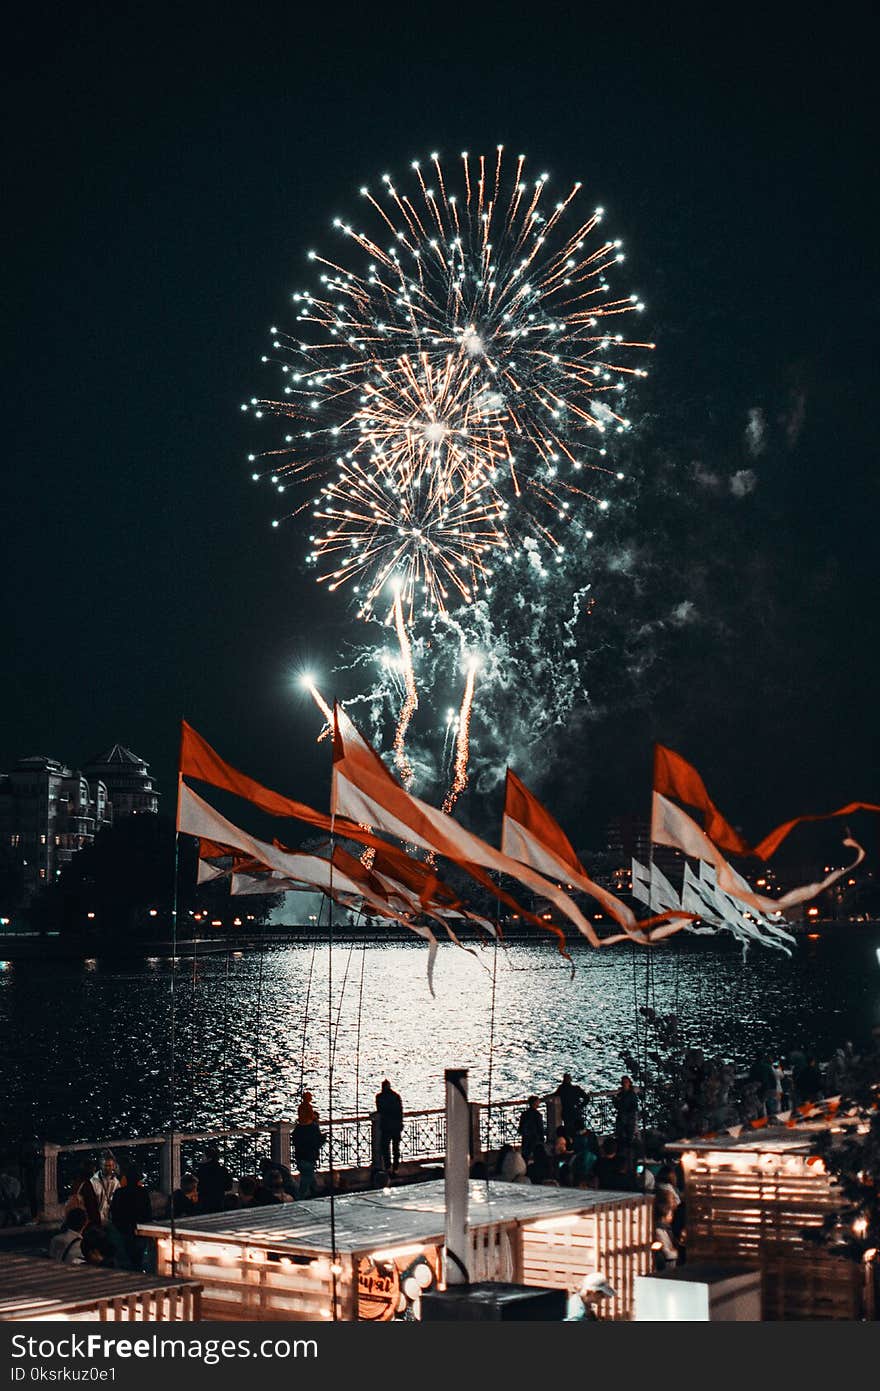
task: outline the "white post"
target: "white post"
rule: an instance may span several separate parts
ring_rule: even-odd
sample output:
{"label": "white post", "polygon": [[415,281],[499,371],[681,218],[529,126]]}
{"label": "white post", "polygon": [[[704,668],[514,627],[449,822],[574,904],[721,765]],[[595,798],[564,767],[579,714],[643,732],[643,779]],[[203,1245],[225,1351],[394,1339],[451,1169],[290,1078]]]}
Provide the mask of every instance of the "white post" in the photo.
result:
{"label": "white post", "polygon": [[446,1212],[444,1258],[444,1279],[447,1287],[469,1284],[467,1223],[468,1215],[470,1113],[468,1102],[468,1071],[464,1069],[445,1069],[446,1140],[445,1181],[445,1202]]}

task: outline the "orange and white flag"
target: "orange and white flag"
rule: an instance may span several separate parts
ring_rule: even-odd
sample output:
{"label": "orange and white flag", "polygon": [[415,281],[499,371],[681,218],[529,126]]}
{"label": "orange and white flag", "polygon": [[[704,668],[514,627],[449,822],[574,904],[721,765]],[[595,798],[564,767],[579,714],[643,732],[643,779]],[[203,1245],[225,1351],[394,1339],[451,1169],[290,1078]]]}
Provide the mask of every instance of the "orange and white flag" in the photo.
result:
{"label": "orange and white flag", "polygon": [[756,893],[744,878],[728,863],[715,843],[690,816],[659,792],[654,791],[652,806],[651,842],[678,849],[687,856],[715,866],[717,887],[725,893],[747,904],[759,913],[771,915],[781,913],[816,896],[859,865],[865,857],[864,849],[852,838],[846,837],[842,843],[856,850],[856,856],[851,864],[826,876],[822,881],[810,883],[788,891],[778,899]]}
{"label": "orange and white flag", "polygon": [[523,916],[556,936],[564,955],[564,934],[553,924],[519,908],[482,870],[509,876],[556,906],[594,946],[599,944],[595,930],[567,894],[550,881],[465,829],[450,815],[413,796],[402,787],[338,704],[334,713],[334,761],[331,803],[334,813],[371,826],[452,860]]}
{"label": "orange and white flag", "polygon": [[785,839],[798,825],[838,818],[862,811],[880,812],[880,804],[855,800],[828,813],[801,815],[782,823],[755,845],[751,845],[732,827],[715,806],[698,771],[680,755],[659,743],[655,747],[654,772],[654,791],[667,798],[672,798],[700,811],[703,816],[703,829],[715,845],[729,853],[755,857],[763,861],[770,859]]}
{"label": "orange and white flag", "polygon": [[555,819],[512,770],[507,769],[502,836],[502,851],[516,860],[589,895],[599,903],[608,915],[624,929],[624,935],[595,940],[594,945],[610,945],[629,937],[644,944],[671,935],[693,919],[693,914],[675,908],[642,922],[638,921],[630,907],[589,877],[564,832]]}

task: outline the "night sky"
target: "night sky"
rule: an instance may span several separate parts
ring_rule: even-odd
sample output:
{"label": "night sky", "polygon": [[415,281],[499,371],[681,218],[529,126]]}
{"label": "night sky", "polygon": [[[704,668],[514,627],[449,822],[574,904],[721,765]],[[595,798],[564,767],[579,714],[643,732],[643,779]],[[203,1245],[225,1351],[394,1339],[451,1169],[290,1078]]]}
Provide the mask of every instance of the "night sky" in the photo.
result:
{"label": "night sky", "polygon": [[348,24],[335,6],[174,7],[121,5],[32,8],[7,29],[4,309],[8,328],[3,491],[4,624],[0,770],[23,754],[46,753],[76,764],[119,740],[149,760],[170,803],[179,717],[183,714],[234,763],[279,788],[325,806],[328,745],[314,746],[315,712],[291,680],[299,667],[329,673],[358,627],[345,598],[314,586],[295,529],[271,530],[272,496],[251,483],[245,455],[261,443],[239,403],[274,386],[260,363],[268,327],[286,316],[289,292],[307,281],[306,249],[329,238],[329,219],[357,206],[357,187],[426,153],[520,147],[561,183],[583,178],[628,246],[627,282],[647,299],[650,335],[658,341],[650,386],[631,411],[647,423],[632,445],[632,473],[645,479],[626,524],[645,536],[650,573],[614,585],[614,619],[630,634],[661,584],[695,617],[664,629],[656,660],[601,718],[575,722],[559,784],[573,835],[593,836],[608,814],[646,806],[652,740],[669,742],[701,766],[720,805],[757,837],[782,816],[880,792],[877,758],[878,599],[876,26],[866,6],[826,12],[826,23],[731,9],[729,27],[621,8],[555,5],[418,8],[402,20],[393,7],[362,7]]}

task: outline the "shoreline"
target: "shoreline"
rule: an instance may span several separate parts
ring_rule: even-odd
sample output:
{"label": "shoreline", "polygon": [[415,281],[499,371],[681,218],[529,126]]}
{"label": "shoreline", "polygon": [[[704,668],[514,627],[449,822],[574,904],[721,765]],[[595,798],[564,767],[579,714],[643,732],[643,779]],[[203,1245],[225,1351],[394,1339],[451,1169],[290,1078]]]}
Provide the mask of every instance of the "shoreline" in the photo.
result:
{"label": "shoreline", "polygon": [[[0,961],[31,960],[75,960],[103,958],[126,959],[170,958],[174,955],[172,940],[166,936],[132,938],[122,941],[115,937],[55,932],[0,933]],[[317,929],[312,924],[273,926],[262,932],[230,935],[224,934],[178,939],[177,958],[223,954],[227,952],[258,952],[270,946],[313,945],[327,944],[327,928]],[[828,919],[790,925],[790,930],[799,940],[864,933],[880,928],[880,918],[857,922],[841,922]],[[400,932],[371,928],[351,928],[334,925],[333,944],[406,945],[419,948],[422,944]],[[502,941],[507,945],[549,943],[549,936],[532,929],[507,925]],[[670,940],[686,948],[706,945],[706,936],[694,937],[683,934]],[[491,940],[479,932],[457,931],[461,941],[491,946]],[[725,950],[739,951],[739,945],[721,934],[714,942]],[[575,935],[567,939],[567,947],[584,948],[587,944]]]}

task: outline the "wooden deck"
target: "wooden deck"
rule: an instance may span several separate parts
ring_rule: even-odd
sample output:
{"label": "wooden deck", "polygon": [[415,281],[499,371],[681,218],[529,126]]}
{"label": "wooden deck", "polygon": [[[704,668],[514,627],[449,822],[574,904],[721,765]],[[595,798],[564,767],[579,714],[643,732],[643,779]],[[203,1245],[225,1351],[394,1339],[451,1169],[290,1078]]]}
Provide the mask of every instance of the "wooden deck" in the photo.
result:
{"label": "wooden deck", "polygon": [[201,1317],[201,1285],[195,1282],[127,1271],[105,1270],[85,1265],[66,1265],[44,1258],[0,1253],[0,1321],[66,1318],[102,1321],[198,1321]]}

